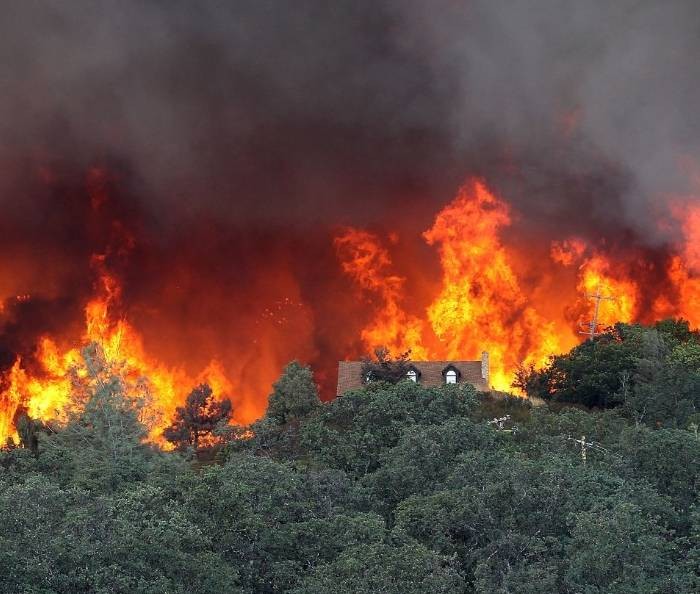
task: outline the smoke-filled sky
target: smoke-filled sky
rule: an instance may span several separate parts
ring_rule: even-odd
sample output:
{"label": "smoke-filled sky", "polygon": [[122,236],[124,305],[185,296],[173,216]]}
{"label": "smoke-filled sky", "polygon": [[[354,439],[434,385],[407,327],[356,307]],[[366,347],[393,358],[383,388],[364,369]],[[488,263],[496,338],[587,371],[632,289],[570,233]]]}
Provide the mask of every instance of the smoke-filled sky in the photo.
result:
{"label": "smoke-filled sky", "polygon": [[[591,197],[593,216],[618,216],[644,227],[646,206],[656,193],[682,188],[678,156],[698,154],[700,89],[700,10],[695,2],[570,2],[539,0],[527,2],[392,0],[182,2],[26,2],[6,5],[0,29],[1,74],[0,125],[3,159],[7,163],[29,156],[81,163],[110,158],[122,162],[149,213],[169,220],[203,212],[234,222],[255,220],[290,225],[310,222],[380,220],[404,202],[420,202],[416,212],[428,217],[470,170],[488,170],[510,158],[519,164],[517,200],[554,214],[561,212],[570,180],[586,177],[592,193],[602,183],[600,198]],[[6,186],[15,175],[3,170],[3,204],[21,200]],[[622,200],[622,208],[610,208],[615,200]]]}
{"label": "smoke-filled sky", "polygon": [[[663,244],[676,230],[657,226],[671,196],[689,194],[700,149],[700,8],[696,2],[373,0],[72,2],[26,0],[6,3],[0,23],[0,246],[6,254],[0,268],[1,294],[32,293],[32,318],[44,331],[56,321],[56,308],[76,313],[90,288],[89,255],[114,245],[115,219],[135,238],[132,247],[115,257],[126,281],[125,297],[148,334],[167,335],[173,346],[188,335],[188,345],[173,348],[172,359],[192,352],[192,336],[224,350],[233,341],[237,358],[257,341],[250,320],[269,307],[298,302],[299,344],[283,353],[309,360],[338,359],[357,336],[337,314],[352,298],[344,296],[331,236],[343,224],[418,234],[425,229],[467,176],[481,175],[513,206],[525,235],[553,229],[552,238],[579,235],[597,241]],[[89,207],[96,185],[110,195],[99,216]],[[168,335],[173,315],[186,330]],[[408,250],[434,263],[423,245]]]}

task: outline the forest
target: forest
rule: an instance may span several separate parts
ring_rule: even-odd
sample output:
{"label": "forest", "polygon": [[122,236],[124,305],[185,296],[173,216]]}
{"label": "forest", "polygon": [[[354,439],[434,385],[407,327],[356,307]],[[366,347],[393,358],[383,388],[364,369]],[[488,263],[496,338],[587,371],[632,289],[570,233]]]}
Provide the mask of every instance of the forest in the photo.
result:
{"label": "forest", "polygon": [[620,324],[551,361],[543,369],[521,368],[513,388],[536,398],[478,393],[466,383],[431,389],[395,376],[322,404],[310,368],[290,362],[270,393],[266,416],[247,428],[229,425],[230,406],[205,386],[196,387],[166,436],[175,447],[165,450],[148,440],[144,401],[124,397],[122,380],[86,350],[90,379],[75,396],[82,403],[62,423],[44,424],[25,416],[18,424],[19,437],[0,451],[0,592],[36,594],[111,593],[175,594],[196,593],[445,593],[680,594],[700,591],[700,338],[684,321],[670,320],[650,326]]}

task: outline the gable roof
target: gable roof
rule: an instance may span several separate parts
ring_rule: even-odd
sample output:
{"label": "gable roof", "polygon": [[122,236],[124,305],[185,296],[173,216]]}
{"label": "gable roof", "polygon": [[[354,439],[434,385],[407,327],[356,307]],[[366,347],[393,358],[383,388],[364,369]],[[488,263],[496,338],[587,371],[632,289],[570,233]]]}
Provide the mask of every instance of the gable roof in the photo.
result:
{"label": "gable roof", "polygon": [[[471,383],[480,391],[489,391],[488,376],[488,363],[485,367],[482,361],[413,361],[409,364],[419,372],[419,383],[426,386],[443,386],[445,382],[443,373],[448,367],[453,367],[460,373],[458,383]],[[338,368],[338,381],[336,395],[340,395],[350,390],[362,388],[365,384],[362,375],[362,361],[339,361]]]}

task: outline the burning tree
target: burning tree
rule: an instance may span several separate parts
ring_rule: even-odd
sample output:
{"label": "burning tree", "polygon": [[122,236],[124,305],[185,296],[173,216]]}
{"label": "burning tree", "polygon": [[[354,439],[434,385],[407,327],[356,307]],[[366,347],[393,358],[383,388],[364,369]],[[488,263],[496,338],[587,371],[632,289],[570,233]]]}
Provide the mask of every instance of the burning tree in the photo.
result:
{"label": "burning tree", "polygon": [[203,437],[210,437],[217,428],[227,424],[232,414],[232,408],[230,400],[215,400],[211,386],[205,384],[200,384],[191,391],[186,400],[185,406],[177,408],[174,422],[163,431],[163,436],[181,450],[191,447],[197,450]]}

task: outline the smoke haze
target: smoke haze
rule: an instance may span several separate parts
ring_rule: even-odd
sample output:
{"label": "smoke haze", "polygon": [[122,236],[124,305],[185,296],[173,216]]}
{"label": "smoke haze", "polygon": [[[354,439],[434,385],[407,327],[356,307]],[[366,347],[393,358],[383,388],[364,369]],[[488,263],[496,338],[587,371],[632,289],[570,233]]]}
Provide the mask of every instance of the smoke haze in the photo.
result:
{"label": "smoke haze", "polygon": [[359,329],[370,312],[357,305],[338,266],[332,238],[339,228],[351,225],[397,235],[396,266],[418,277],[406,290],[419,308],[430,300],[424,281],[438,279],[437,258],[419,237],[468,176],[482,176],[513,208],[518,232],[507,240],[516,244],[541,235],[556,241],[574,235],[613,250],[642,249],[653,262],[679,233],[674,222],[660,227],[674,199],[693,195],[700,145],[700,11],[695,2],[459,2],[454,0],[165,2],[25,2],[6,5],[0,28],[0,231],[0,297],[32,294],[32,302],[6,308],[2,365],[10,365],[13,353],[29,352],[36,337],[60,326],[77,328],[85,299],[92,289],[91,255],[101,253],[124,280],[124,312],[168,362],[200,366],[215,355],[248,379],[275,377],[281,361],[297,357],[315,364],[328,393],[335,360],[360,352]]}

